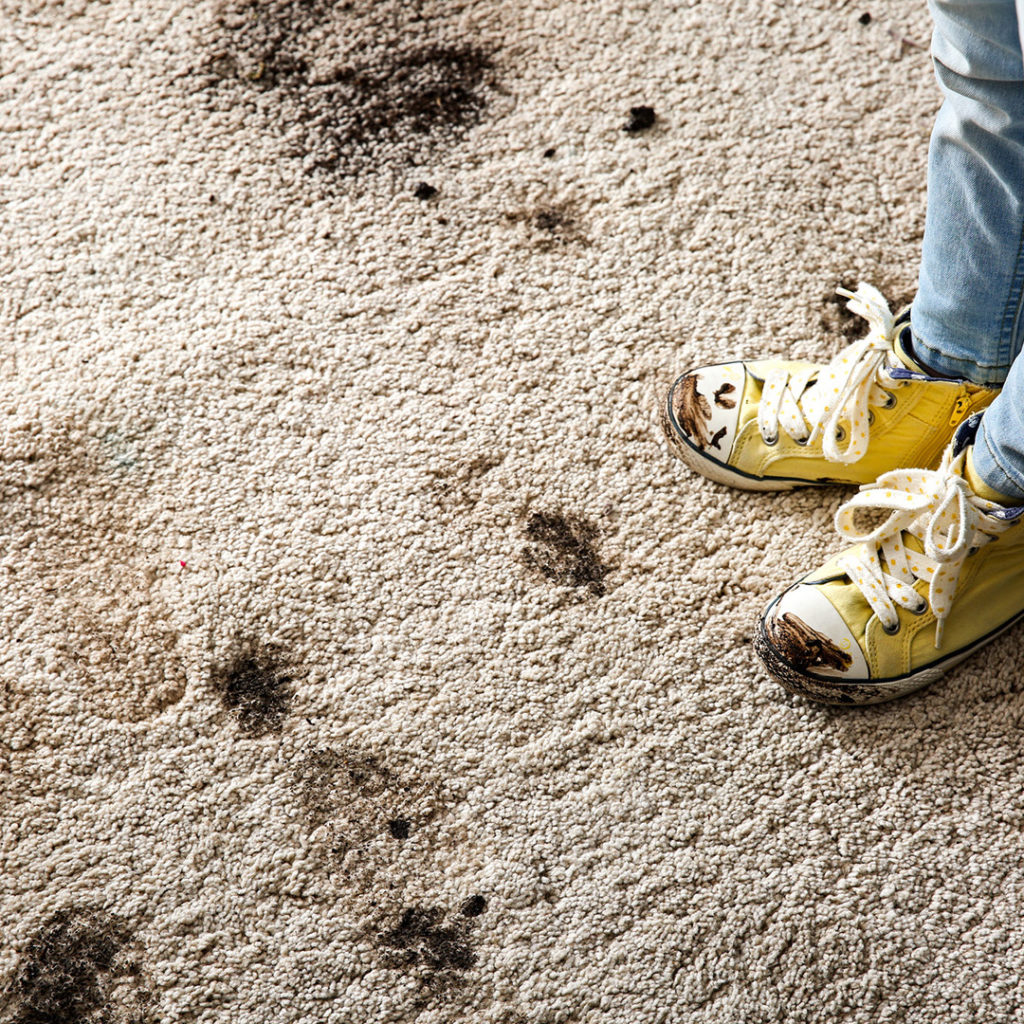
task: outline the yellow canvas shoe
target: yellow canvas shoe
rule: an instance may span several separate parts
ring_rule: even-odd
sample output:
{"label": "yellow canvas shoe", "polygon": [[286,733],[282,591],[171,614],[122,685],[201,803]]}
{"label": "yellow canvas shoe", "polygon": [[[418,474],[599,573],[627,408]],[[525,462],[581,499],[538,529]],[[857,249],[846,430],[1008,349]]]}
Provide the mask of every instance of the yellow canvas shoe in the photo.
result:
{"label": "yellow canvas shoe", "polygon": [[[967,481],[967,459],[981,416],[973,416],[959,428],[938,470],[896,470],[863,488],[836,513],[836,524],[841,536],[857,542],[778,596],[760,618],[754,644],[769,673],[790,691],[818,701],[841,704],[870,704],[895,698],[930,683],[1024,617],[1024,507],[1011,508],[979,496]],[[885,515],[882,525],[860,533],[858,517],[867,514],[876,522]]]}
{"label": "yellow canvas shoe", "polygon": [[845,348],[827,365],[782,360],[736,361],[693,369],[677,378],[663,407],[663,426],[673,452],[695,471],[715,481],[748,490],[787,490],[796,486],[869,483],[885,472],[904,466],[936,467],[956,428],[969,415],[988,406],[999,391],[964,381],[934,377],[920,369],[909,354],[909,309],[894,317],[881,293],[862,282],[855,293],[840,289],[851,310],[869,321],[869,335]]}

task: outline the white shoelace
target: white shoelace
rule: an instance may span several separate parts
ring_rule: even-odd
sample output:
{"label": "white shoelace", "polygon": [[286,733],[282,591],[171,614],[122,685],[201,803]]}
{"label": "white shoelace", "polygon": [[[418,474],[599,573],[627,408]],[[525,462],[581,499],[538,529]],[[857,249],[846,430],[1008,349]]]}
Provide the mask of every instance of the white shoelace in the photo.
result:
{"label": "white shoelace", "polygon": [[[892,400],[881,385],[897,388],[901,384],[886,374],[887,357],[892,353],[894,317],[883,295],[870,284],[860,283],[855,293],[842,288],[836,291],[848,299],[848,309],[869,321],[869,334],[845,349],[823,369],[811,367],[797,371],[778,369],[766,375],[758,412],[758,423],[762,439],[769,444],[777,439],[780,426],[793,440],[811,444],[821,436],[823,454],[827,460],[848,464],[859,460],[867,450],[870,425],[869,404],[883,406]],[[845,448],[838,447],[844,436],[841,421],[848,423],[848,440]]]}
{"label": "white shoelace", "polygon": [[[950,612],[965,558],[975,549],[996,539],[1013,522],[985,514],[1002,507],[977,496],[961,474],[966,453],[962,451],[954,460],[948,451],[939,470],[898,470],[881,475],[875,483],[865,486],[836,512],[836,528],[845,539],[862,543],[838,558],[838,564],[864,596],[886,630],[893,633],[900,624],[895,605],[919,614],[931,607],[936,618],[935,647],[940,648],[944,623]],[[887,520],[871,532],[859,533],[855,524],[856,512],[862,509],[889,511]],[[916,580],[929,582],[927,600],[913,588]],[[910,537],[918,539],[922,552],[906,545]]]}

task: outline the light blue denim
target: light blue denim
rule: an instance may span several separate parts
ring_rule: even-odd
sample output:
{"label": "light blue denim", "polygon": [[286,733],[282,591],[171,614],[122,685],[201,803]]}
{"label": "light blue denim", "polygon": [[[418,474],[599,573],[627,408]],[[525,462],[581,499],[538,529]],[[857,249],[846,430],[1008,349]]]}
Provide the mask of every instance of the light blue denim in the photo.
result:
{"label": "light blue denim", "polygon": [[933,128],[929,152],[927,213],[919,285],[911,313],[914,351],[921,362],[941,375],[1004,386],[1002,392],[986,412],[974,448],[974,467],[989,485],[1011,497],[1024,499],[1024,318],[1024,58],[1020,41],[1024,36],[1024,0],[928,0],[935,25],[932,44],[933,65],[944,99]]}

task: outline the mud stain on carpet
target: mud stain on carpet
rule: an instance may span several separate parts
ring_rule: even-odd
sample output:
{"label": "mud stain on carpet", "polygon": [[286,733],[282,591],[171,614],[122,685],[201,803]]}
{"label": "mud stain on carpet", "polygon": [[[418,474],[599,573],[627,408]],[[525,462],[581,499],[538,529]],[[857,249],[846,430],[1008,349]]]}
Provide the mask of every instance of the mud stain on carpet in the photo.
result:
{"label": "mud stain on carpet", "polygon": [[431,470],[433,479],[432,490],[439,506],[445,511],[466,510],[478,504],[482,497],[485,477],[502,463],[503,458],[497,455],[485,454],[450,465]]}
{"label": "mud stain on carpet", "polygon": [[284,664],[279,652],[260,644],[247,641],[239,643],[235,654],[223,663],[215,667],[212,676],[212,683],[223,704],[234,716],[243,732],[254,737],[280,731],[291,706],[292,696],[292,677],[289,668]]}
{"label": "mud stain on carpet", "polygon": [[599,532],[594,524],[580,517],[552,511],[533,511],[527,516],[523,525],[524,533],[529,543],[522,548],[521,557],[523,563],[557,585],[585,589],[595,596],[601,597],[608,591],[605,579],[612,569],[602,561],[597,551]]}
{"label": "mud stain on carpet", "polygon": [[134,936],[125,923],[106,913],[88,908],[73,908],[60,911],[49,918],[30,940],[13,975],[0,993],[0,1016],[13,1024],[77,1024],[88,1021],[101,1021],[105,1024],[149,1024],[157,1019],[153,1014],[154,995],[142,981],[140,965],[131,955]]}
{"label": "mud stain on carpet", "polygon": [[436,778],[408,763],[386,763],[382,757],[349,748],[322,748],[312,750],[300,759],[293,770],[292,787],[310,829],[327,843],[335,857],[343,859],[350,850],[381,844],[393,847],[419,835],[421,829],[450,804]]}
{"label": "mud stain on carpet", "polygon": [[[185,694],[186,676],[178,633],[172,626],[173,613],[160,593],[172,562],[139,541],[144,528],[135,515],[147,495],[147,461],[141,439],[131,468],[112,456],[106,439],[91,436],[70,412],[56,417],[37,413],[5,426],[5,446],[0,458],[0,528],[8,538],[7,551],[14,557],[5,570],[9,604],[27,603],[34,611],[18,620],[16,631],[22,652],[45,646],[54,652],[53,670],[61,676],[63,690],[72,692],[95,715],[124,722],[145,720],[177,702]],[[39,692],[32,699],[45,700]]]}
{"label": "mud stain on carpet", "polygon": [[449,985],[478,964],[478,957],[471,944],[471,924],[464,916],[446,920],[445,911],[438,907],[411,906],[404,909],[399,920],[391,927],[379,933],[378,940],[382,963],[387,967],[415,972],[424,984],[434,988],[442,984]]}
{"label": "mud stain on carpet", "polygon": [[419,3],[333,3],[322,0],[274,0],[264,3],[223,4],[200,46],[203,55],[193,73],[201,93],[213,109],[224,110],[243,104],[255,111],[264,129],[280,137],[289,156],[301,160],[306,171],[344,177],[379,169],[423,163],[439,150],[454,144],[485,115],[499,85],[494,45],[474,38],[458,23],[466,8],[452,0],[421,12]]}
{"label": "mud stain on carpet", "polygon": [[507,213],[503,216],[508,223],[522,225],[535,248],[546,250],[563,247],[572,243],[587,244],[587,238],[583,231],[579,212],[575,204],[568,202],[544,203]]}

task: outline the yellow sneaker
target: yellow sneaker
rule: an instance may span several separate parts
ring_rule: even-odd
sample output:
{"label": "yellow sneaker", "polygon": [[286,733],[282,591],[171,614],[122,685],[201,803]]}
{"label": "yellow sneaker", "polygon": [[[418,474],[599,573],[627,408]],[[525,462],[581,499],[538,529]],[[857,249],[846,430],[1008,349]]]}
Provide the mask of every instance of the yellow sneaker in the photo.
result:
{"label": "yellow sneaker", "polygon": [[673,452],[695,471],[715,481],[754,491],[785,490],[808,484],[863,484],[899,466],[936,467],[956,428],[969,415],[990,405],[999,389],[928,375],[908,355],[909,309],[894,318],[882,294],[862,282],[855,293],[840,289],[851,310],[869,321],[869,335],[845,348],[828,365],[778,360],[726,363],[696,368],[680,376],[671,387],[663,411],[663,425]]}
{"label": "yellow sneaker", "polygon": [[[759,621],[754,647],[771,675],[790,691],[818,701],[845,704],[870,704],[892,699],[930,683],[1024,617],[1024,507],[1010,508],[978,496],[966,479],[967,459],[981,416],[974,416],[959,428],[938,470],[896,470],[863,488],[836,513],[836,524],[841,536],[858,542],[797,582],[772,602]],[[864,511],[888,515],[884,523],[868,532],[858,532],[857,515]]]}

